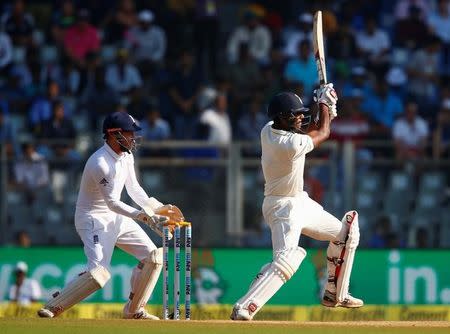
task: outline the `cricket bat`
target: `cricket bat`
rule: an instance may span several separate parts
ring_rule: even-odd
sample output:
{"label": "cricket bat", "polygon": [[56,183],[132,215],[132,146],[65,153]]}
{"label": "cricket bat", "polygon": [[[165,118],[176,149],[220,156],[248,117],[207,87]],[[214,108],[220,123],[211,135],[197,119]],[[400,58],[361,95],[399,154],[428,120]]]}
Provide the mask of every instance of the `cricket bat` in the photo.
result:
{"label": "cricket bat", "polygon": [[322,15],[322,11],[317,11],[314,16],[313,27],[313,50],[316,63],[320,86],[327,84],[327,79],[325,57],[323,41]]}

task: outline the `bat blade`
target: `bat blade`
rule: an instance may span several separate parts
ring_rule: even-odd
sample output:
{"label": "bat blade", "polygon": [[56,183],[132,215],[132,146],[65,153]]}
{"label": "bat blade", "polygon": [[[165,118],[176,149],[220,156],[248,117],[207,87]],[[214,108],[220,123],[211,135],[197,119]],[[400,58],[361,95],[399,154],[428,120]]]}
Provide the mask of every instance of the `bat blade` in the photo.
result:
{"label": "bat blade", "polygon": [[327,83],[327,78],[326,69],[324,48],[323,41],[322,18],[322,11],[317,11],[314,16],[313,27],[313,48],[319,79],[319,83],[321,86]]}

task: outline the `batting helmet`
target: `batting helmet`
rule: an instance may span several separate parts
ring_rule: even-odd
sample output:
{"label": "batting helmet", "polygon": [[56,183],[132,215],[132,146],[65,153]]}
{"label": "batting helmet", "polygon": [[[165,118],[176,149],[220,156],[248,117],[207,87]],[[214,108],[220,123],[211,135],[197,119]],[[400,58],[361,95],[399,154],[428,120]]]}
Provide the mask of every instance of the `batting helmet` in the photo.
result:
{"label": "batting helmet", "polygon": [[135,120],[132,116],[125,112],[120,111],[116,111],[108,115],[105,119],[103,123],[103,133],[106,134],[110,132],[121,131],[138,131],[142,128],[138,126]]}
{"label": "batting helmet", "polygon": [[309,108],[305,107],[304,106],[303,102],[299,96],[293,93],[289,92],[283,92],[274,96],[269,103],[268,108],[268,117],[273,120],[278,117],[282,117],[283,118],[292,116],[299,113],[309,114]]}

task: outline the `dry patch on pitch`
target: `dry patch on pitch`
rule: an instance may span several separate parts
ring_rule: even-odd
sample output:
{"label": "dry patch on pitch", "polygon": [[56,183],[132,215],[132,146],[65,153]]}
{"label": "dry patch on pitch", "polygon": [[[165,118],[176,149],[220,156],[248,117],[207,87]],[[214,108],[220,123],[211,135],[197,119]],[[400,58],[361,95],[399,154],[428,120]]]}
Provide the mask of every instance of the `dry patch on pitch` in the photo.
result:
{"label": "dry patch on pitch", "polygon": [[414,327],[412,328],[423,327],[450,328],[450,321],[359,321],[320,322],[315,322],[309,321],[305,322],[295,321],[251,321],[247,322],[243,321],[217,320],[191,320],[192,323],[231,324],[247,324],[250,326],[255,326],[274,325],[292,327],[290,326],[299,327],[344,327],[348,328],[353,327],[396,327],[403,328]]}

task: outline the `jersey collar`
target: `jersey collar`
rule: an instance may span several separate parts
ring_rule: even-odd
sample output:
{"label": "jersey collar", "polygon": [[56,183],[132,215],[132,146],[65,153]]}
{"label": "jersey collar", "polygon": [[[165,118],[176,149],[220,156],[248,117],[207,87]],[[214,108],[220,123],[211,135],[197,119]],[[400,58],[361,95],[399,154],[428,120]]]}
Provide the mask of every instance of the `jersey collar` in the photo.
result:
{"label": "jersey collar", "polygon": [[123,158],[124,156],[124,154],[117,154],[105,141],[104,146],[105,150],[116,160],[119,160]]}

